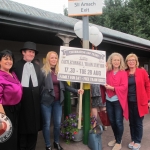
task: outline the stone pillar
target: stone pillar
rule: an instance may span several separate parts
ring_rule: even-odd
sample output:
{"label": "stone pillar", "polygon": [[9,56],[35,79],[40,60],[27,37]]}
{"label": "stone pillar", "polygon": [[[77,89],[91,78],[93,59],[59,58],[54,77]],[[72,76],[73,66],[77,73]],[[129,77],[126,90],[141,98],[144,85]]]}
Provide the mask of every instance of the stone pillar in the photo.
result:
{"label": "stone pillar", "polygon": [[61,40],[62,38],[63,43],[63,46],[68,46],[69,48],[69,45],[70,41],[71,41],[75,38],[77,37],[75,36],[70,35],[59,33],[55,36],[58,36]]}
{"label": "stone pillar", "polygon": [[[71,103],[70,92],[66,91],[65,92],[64,108],[64,118],[70,114],[71,112]],[[62,39],[63,43],[63,47],[64,46],[70,47],[69,46],[70,41],[74,39],[75,38],[77,37],[75,36],[70,35],[59,33],[55,36],[57,36],[61,39]],[[70,84],[70,82],[67,83]]]}

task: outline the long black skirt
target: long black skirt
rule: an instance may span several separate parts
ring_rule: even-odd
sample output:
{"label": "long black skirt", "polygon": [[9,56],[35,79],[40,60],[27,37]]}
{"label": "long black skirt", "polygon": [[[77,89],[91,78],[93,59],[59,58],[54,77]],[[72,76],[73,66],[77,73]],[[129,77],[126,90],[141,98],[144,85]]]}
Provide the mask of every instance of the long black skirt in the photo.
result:
{"label": "long black skirt", "polygon": [[20,109],[20,104],[16,104],[18,105],[9,106],[3,105],[3,107],[5,111],[6,115],[10,120],[12,124],[13,129],[12,129],[13,131],[11,136],[8,140],[3,143],[0,143],[0,149],[3,150],[17,150],[18,148],[18,138],[17,140],[18,132],[18,117]]}

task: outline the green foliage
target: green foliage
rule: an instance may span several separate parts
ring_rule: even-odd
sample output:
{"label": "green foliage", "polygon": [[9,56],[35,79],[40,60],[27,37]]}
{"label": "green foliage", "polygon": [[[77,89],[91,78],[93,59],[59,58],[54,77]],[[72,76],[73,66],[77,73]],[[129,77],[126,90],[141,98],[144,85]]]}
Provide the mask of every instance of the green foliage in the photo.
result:
{"label": "green foliage", "polygon": [[[64,11],[64,16],[68,16],[68,9],[66,8],[64,8],[63,13]],[[71,18],[75,18],[81,20],[82,20],[82,16],[75,16]]]}
{"label": "green foliage", "polygon": [[92,130],[93,128],[93,127],[97,126],[97,122],[98,124],[96,117],[95,116],[91,116],[90,120],[91,128]]}
{"label": "green foliage", "polygon": [[90,18],[90,22],[95,24],[110,28],[116,30],[130,34],[141,37],[146,39],[150,39],[150,4],[149,0],[105,0],[104,2],[105,6],[103,8],[103,14],[99,16],[91,16]]}
{"label": "green foliage", "polygon": [[[89,18],[89,22],[106,27],[112,29],[116,30],[133,35],[150,40],[150,0],[104,0],[103,14],[99,16],[90,16]],[[82,17],[76,17],[74,18],[81,19],[82,19]],[[69,13],[65,13],[66,16]]]}
{"label": "green foliage", "polygon": [[78,116],[75,114],[69,114],[61,125],[61,129],[60,134],[62,138],[64,138],[67,143],[68,143],[72,140],[74,139],[74,135],[78,133],[78,126],[77,128],[78,124]]}
{"label": "green foliage", "polygon": [[65,8],[64,8],[63,12],[64,10],[64,15],[67,16],[68,16],[68,10],[69,9]]}

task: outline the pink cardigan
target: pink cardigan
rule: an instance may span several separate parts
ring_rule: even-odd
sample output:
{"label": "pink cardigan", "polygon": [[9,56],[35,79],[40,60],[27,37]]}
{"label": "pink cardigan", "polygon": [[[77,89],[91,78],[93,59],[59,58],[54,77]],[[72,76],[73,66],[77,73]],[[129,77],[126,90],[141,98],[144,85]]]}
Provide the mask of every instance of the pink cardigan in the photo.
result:
{"label": "pink cardigan", "polygon": [[106,100],[105,91],[109,97],[111,97],[115,95],[117,95],[120,103],[123,110],[123,114],[126,120],[128,120],[128,103],[127,98],[128,86],[128,82],[127,73],[124,71],[120,71],[122,70],[118,71],[116,75],[113,74],[113,71],[108,71],[106,75],[106,83],[115,88],[115,91],[110,90],[106,90],[105,88],[101,86],[101,90],[103,102],[106,101]]}

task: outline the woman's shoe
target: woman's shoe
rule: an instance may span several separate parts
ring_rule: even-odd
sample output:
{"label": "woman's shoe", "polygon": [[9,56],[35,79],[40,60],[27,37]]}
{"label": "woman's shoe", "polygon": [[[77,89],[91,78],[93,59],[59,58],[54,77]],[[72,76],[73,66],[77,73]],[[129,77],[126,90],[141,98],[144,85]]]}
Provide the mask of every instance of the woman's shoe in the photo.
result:
{"label": "woman's shoe", "polygon": [[54,142],[53,145],[54,143],[54,148],[58,150],[63,150],[63,149],[60,145],[59,143]]}
{"label": "woman's shoe", "polygon": [[109,142],[108,145],[108,146],[113,147],[111,146],[115,146],[116,142],[116,140],[113,140]]}
{"label": "woman's shoe", "polygon": [[103,130],[106,131],[107,130],[107,126],[103,126]]}
{"label": "woman's shoe", "polygon": [[46,150],[52,150],[52,149],[51,145],[50,147],[46,147]]}
{"label": "woman's shoe", "polygon": [[139,143],[134,143],[132,150],[139,150],[141,148],[141,144]]}
{"label": "woman's shoe", "polygon": [[132,142],[128,144],[128,148],[131,149],[132,149],[134,145],[134,141],[132,141]]}
{"label": "woman's shoe", "polygon": [[116,143],[113,148],[112,150],[121,150],[122,146],[121,144]]}

